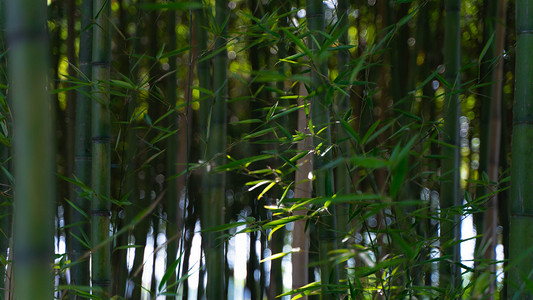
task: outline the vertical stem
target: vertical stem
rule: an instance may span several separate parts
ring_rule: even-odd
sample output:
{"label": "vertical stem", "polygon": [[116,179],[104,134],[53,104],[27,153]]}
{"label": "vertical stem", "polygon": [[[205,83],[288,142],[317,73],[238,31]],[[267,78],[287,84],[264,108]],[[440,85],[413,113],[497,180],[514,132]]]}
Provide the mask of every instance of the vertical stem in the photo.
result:
{"label": "vertical stem", "polygon": [[[309,274],[308,270],[309,264],[309,230],[306,230],[306,219],[294,221],[292,233],[292,248],[300,250],[292,253],[292,289],[301,288],[309,283]],[[310,153],[297,161],[298,169],[295,174],[295,187],[294,198],[311,198],[312,194],[312,181],[306,181],[308,174],[312,171],[313,161],[313,157]],[[299,132],[302,132],[309,136],[310,133],[307,124],[309,124],[304,109],[298,109],[298,122],[297,127]],[[297,150],[309,152],[312,147],[312,141],[309,137],[297,143]],[[299,96],[303,98],[307,96],[307,91],[302,83],[300,86]],[[307,211],[299,210],[294,213],[300,215],[305,215]],[[303,100],[299,99],[297,105],[304,105]],[[307,300],[306,295],[301,298]]]}
{"label": "vertical stem", "polygon": [[[339,19],[339,28],[342,32],[339,38],[339,42],[341,46],[348,45],[349,9],[349,2],[346,0],[338,0],[337,15]],[[348,164],[342,164],[335,169],[335,186],[337,194],[349,194],[351,191],[351,176]],[[351,155],[351,149],[350,140],[346,132],[342,126],[337,126],[335,136],[337,147],[337,157],[349,158]],[[341,204],[336,207],[336,222],[340,236],[349,231],[348,224],[349,208],[347,204]],[[350,110],[350,97],[342,93],[337,93],[335,100],[335,106],[337,118],[343,118]],[[339,76],[347,78],[349,73],[348,65],[350,58],[350,52],[347,50],[342,50],[337,52],[337,67]],[[345,271],[339,273],[340,278],[346,278]],[[346,93],[350,92],[349,88],[345,88]]]}
{"label": "vertical stem", "polygon": [[[178,203],[180,200],[180,188],[184,185],[180,185],[178,178],[176,178],[168,181],[168,187],[166,196],[167,200],[167,217],[168,221],[166,230],[168,242],[167,247],[167,269],[175,262],[177,253],[178,243],[177,235],[178,217]],[[170,109],[174,111],[169,117],[170,129],[174,130],[178,129],[179,116],[175,110],[177,95],[176,91],[177,89],[177,74],[176,76],[177,68],[176,57],[169,57],[169,67],[170,73],[168,77],[168,100],[170,104]],[[179,135],[176,134],[169,137],[168,143],[167,166],[167,177],[174,176],[179,173],[177,168],[178,156]],[[176,13],[173,9],[168,11],[168,21],[167,25],[168,29],[169,47],[171,50],[176,49],[177,45],[176,32]],[[167,285],[174,283],[176,279],[176,275],[174,272],[169,279]],[[167,299],[174,299],[174,296],[167,296]],[[182,133],[187,128],[180,128]]]}
{"label": "vertical stem", "polygon": [[[491,36],[494,36],[494,42],[490,45],[486,65],[496,60],[493,68],[486,66],[486,72],[482,72],[492,84],[486,86],[483,95],[487,97],[482,101],[482,115],[486,114],[486,121],[481,120],[481,124],[487,124],[480,129],[483,133],[481,142],[480,165],[479,171],[486,171],[491,182],[498,182],[501,132],[501,104],[503,80],[503,64],[498,57],[503,55],[504,38],[505,8],[505,1],[485,1],[486,10],[484,34],[484,40],[489,41]],[[483,238],[478,238],[476,242],[477,258],[484,259],[487,263],[480,265],[479,271],[488,273],[490,280],[483,283],[487,285],[474,290],[482,290],[486,299],[494,299],[496,292],[496,266],[494,262],[496,258],[498,215],[498,195],[492,195],[486,203],[486,210],[483,216],[482,226],[477,227],[482,230]],[[480,192],[486,194],[491,193],[492,187],[483,187]]]}
{"label": "vertical stem", "polygon": [[530,182],[533,182],[533,154],[531,144],[533,137],[533,87],[531,83],[533,76],[533,62],[531,54],[533,50],[533,20],[529,14],[533,9],[533,0],[517,0],[516,5],[516,62],[515,93],[513,115],[513,133],[511,151],[511,171],[512,175],[511,186],[509,260],[509,270],[506,276],[508,284],[508,298],[533,299],[533,293],[524,286],[533,279],[533,275],[530,267],[533,263],[533,186]]}
{"label": "vertical stem", "polygon": [[47,89],[48,83],[48,47],[46,17],[47,12],[46,1],[20,0],[21,1],[6,1],[7,33],[9,49],[10,95],[14,111],[14,162],[16,182],[14,232],[14,269],[16,280],[15,289],[16,299],[49,299],[53,298],[52,271],[54,206],[55,196],[54,144],[52,136],[52,118],[50,98]]}
{"label": "vertical stem", "polygon": [[[211,99],[209,127],[207,138],[206,153],[208,172],[204,178],[204,194],[202,200],[202,215],[201,220],[203,229],[222,224],[224,220],[225,184],[225,173],[208,173],[217,166],[224,164],[225,160],[226,136],[226,124],[227,70],[227,52],[225,48],[213,57],[213,89],[215,96]],[[203,246],[206,256],[207,278],[207,299],[226,299],[225,279],[224,241],[218,238],[220,233],[212,232],[207,232],[202,235]],[[216,50],[224,48],[226,44],[226,40],[228,9],[227,0],[215,0],[215,19],[217,31],[214,36]]]}
{"label": "vertical stem", "polygon": [[[313,126],[314,133],[313,137],[315,149],[317,154],[314,160],[315,190],[316,196],[321,197],[329,196],[333,195],[333,174],[331,170],[322,168],[325,164],[331,160],[331,152],[323,153],[331,144],[329,101],[326,98],[325,90],[327,86],[323,79],[328,77],[327,60],[319,51],[324,36],[320,33],[324,31],[324,4],[322,0],[306,0],[306,6],[308,27],[314,39],[309,39],[309,49],[313,52],[311,76],[312,86],[316,94],[311,100],[311,119]],[[322,214],[318,225],[319,243],[319,254],[321,274],[322,294],[322,299],[331,299],[335,297],[328,292],[330,284],[334,284],[338,282],[338,270],[336,265],[332,266],[328,260],[330,251],[336,249],[336,233],[335,206],[330,206],[326,212]]]}
{"label": "vertical stem", "polygon": [[[90,86],[84,86],[78,91],[76,97],[75,153],[74,164],[74,174],[78,180],[86,185],[90,186],[91,176],[91,104],[90,99],[86,96],[90,91]],[[79,239],[83,240],[90,235],[89,220],[77,210],[70,206],[71,223],[76,225],[71,228],[70,234],[72,235],[69,240],[70,244],[70,258],[75,264],[70,268],[72,284],[76,285],[89,286],[90,271],[88,258],[80,259],[89,249]],[[91,79],[92,75],[91,63],[92,55],[92,29],[88,29],[92,16],[92,0],[83,0],[81,8],[81,25],[79,53],[79,69],[85,78]],[[75,187],[74,194],[73,203],[84,212],[90,211],[90,203],[83,193],[81,187]],[[85,80],[82,76],[81,80]]]}
{"label": "vertical stem", "polygon": [[93,292],[103,297],[109,293],[110,283],[110,245],[102,243],[108,239],[110,228],[110,151],[110,122],[109,99],[110,59],[110,48],[111,44],[110,33],[110,0],[94,0],[93,12],[97,14],[94,21],[93,34],[92,79],[94,85],[93,90],[92,115],[92,186],[94,193],[92,201],[91,216],[92,264],[92,280]]}
{"label": "vertical stem", "polygon": [[442,254],[446,258],[440,265],[440,287],[453,290],[460,288],[461,283],[460,254],[460,244],[452,242],[460,240],[460,216],[452,211],[452,207],[461,205],[460,176],[459,131],[459,99],[457,90],[460,85],[459,77],[460,61],[460,0],[446,0],[445,5],[446,14],[445,21],[444,57],[445,73],[445,78],[450,86],[447,90],[445,98],[444,117],[443,142],[451,146],[443,146],[442,150],[441,179],[440,207],[441,211],[441,225],[440,229],[441,235],[440,243]]}

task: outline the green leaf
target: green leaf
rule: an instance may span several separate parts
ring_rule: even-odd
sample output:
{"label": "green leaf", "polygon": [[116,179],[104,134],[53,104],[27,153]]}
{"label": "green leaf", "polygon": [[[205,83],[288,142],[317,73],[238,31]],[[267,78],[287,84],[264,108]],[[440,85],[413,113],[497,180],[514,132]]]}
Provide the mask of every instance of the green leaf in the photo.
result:
{"label": "green leaf", "polygon": [[282,28],[282,30],[286,36],[287,37],[293,42],[310,58],[312,57],[312,52],[308,49],[300,38],[296,37],[293,33],[288,30],[284,28]]}
{"label": "green leaf", "polygon": [[201,230],[201,232],[216,232],[223,231],[245,225],[249,224],[246,222],[234,222],[232,223],[224,224],[211,227]]}
{"label": "green leaf", "polygon": [[166,9],[177,10],[181,10],[198,9],[203,8],[203,6],[201,2],[168,2],[166,3],[143,3],[139,5],[139,8],[145,10],[161,10]]}
{"label": "green leaf", "polygon": [[374,157],[354,156],[351,158],[351,162],[357,167],[373,169],[376,169],[389,166],[390,162],[386,160],[381,159]]}
{"label": "green leaf", "polygon": [[283,252],[275,254],[272,255],[261,260],[260,259],[260,263],[264,263],[264,262],[281,258],[287,255],[292,253],[292,251],[288,252]]}
{"label": "green leaf", "polygon": [[327,203],[328,205],[332,204],[355,203],[359,203],[376,200],[382,200],[383,198],[382,196],[375,194],[349,194],[345,195],[335,195],[331,197],[322,197],[310,199],[308,203],[319,205],[324,205]]}
{"label": "green leaf", "polygon": [[262,154],[264,155],[252,156],[254,157],[249,157],[234,161],[218,167],[217,166],[216,171],[220,172],[223,171],[229,171],[233,169],[238,167],[242,167],[246,168],[247,167],[253,162],[259,161],[272,158],[274,156],[270,154]]}
{"label": "green leaf", "polygon": [[176,270],[177,266],[180,262],[182,258],[183,252],[182,252],[178,258],[169,266],[162,278],[158,288],[158,290],[160,293],[163,287],[166,283],[170,277]]}
{"label": "green leaf", "polygon": [[276,184],[275,180],[274,182],[273,180],[268,186],[263,189],[263,190],[257,198],[257,200],[258,200]]}
{"label": "green leaf", "polygon": [[251,134],[246,135],[241,139],[245,140],[255,138],[275,131],[275,129],[271,127],[271,128],[264,129]]}
{"label": "green leaf", "polygon": [[379,125],[381,121],[379,120],[372,124],[371,126],[367,131],[364,136],[361,142],[363,145],[367,143],[368,140],[371,135]]}
{"label": "green leaf", "polygon": [[493,42],[495,36],[495,32],[493,31],[490,36],[488,41],[487,42],[484,46],[478,58],[478,64],[481,64],[482,61],[484,56],[485,56],[487,52],[490,48]]}
{"label": "green leaf", "polygon": [[390,185],[390,197],[395,198],[403,185],[407,174],[408,172],[408,158],[406,155],[396,166],[393,170],[391,176],[392,174],[392,177]]}
{"label": "green leaf", "polygon": [[190,50],[190,47],[185,47],[180,49],[176,49],[161,55],[160,57],[161,59],[170,57],[175,56],[182,53]]}
{"label": "green leaf", "polygon": [[250,124],[259,123],[263,123],[263,121],[259,119],[245,119],[247,120],[242,120],[234,122],[231,122],[230,125],[235,125]]}
{"label": "green leaf", "polygon": [[287,194],[294,182],[292,182],[286,187],[285,187],[284,191],[279,201],[278,206],[278,208],[280,204],[282,204],[285,199]]}
{"label": "green leaf", "polygon": [[268,122],[271,118],[275,112],[278,105],[278,102],[276,102],[269,110],[269,111],[266,116],[266,121]]}
{"label": "green leaf", "polygon": [[283,111],[276,115],[272,116],[271,120],[275,120],[276,119],[284,116],[300,109],[303,108],[303,105],[298,106],[287,109],[283,109]]}
{"label": "green leaf", "polygon": [[281,219],[275,220],[272,221],[265,224],[264,225],[263,227],[266,228],[273,228],[278,226],[287,224],[304,218],[306,217],[302,215],[292,215],[294,216],[289,216]]}
{"label": "green leaf", "polygon": [[359,136],[353,129],[348,122],[343,119],[341,119],[340,122],[347,134],[359,144],[363,143],[362,142],[360,137]]}

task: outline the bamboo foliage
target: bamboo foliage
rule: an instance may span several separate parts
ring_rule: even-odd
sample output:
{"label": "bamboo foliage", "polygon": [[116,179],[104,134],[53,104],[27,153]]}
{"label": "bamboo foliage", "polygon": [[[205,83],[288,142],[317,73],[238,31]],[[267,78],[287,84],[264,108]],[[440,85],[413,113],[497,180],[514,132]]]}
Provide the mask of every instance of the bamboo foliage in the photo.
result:
{"label": "bamboo foliage", "polygon": [[110,128],[109,93],[111,41],[110,36],[110,2],[106,0],[97,0],[92,3],[95,16],[93,31],[92,68],[93,97],[92,108],[92,187],[94,194],[91,209],[91,232],[92,254],[91,266],[92,272],[92,284],[94,291],[97,295],[104,296],[109,293],[111,275],[110,262],[110,245],[108,241],[110,224],[110,182],[111,162],[110,147],[111,135]]}
{"label": "bamboo foliage", "polygon": [[[2,235],[10,238],[10,189],[15,181],[10,172],[11,152],[16,166],[15,246],[2,242],[0,261],[6,265],[5,297],[15,299],[52,298],[51,255],[55,238],[56,258],[54,265],[57,298],[134,299],[168,297],[220,299],[231,298],[293,297],[305,299],[414,298],[493,298],[501,287],[495,275],[505,272],[509,298],[530,298],[531,235],[530,164],[530,110],[529,15],[530,1],[518,0],[516,91],[514,123],[511,214],[504,216],[496,200],[509,178],[506,174],[507,141],[498,146],[498,119],[510,108],[515,68],[503,62],[514,57],[514,35],[503,40],[503,21],[481,16],[481,1],[355,1],[255,1],[78,0],[82,15],[72,13],[74,0],[52,0],[48,6],[52,64],[46,66],[44,3],[5,1],[14,12],[44,14],[30,20],[10,11],[7,52],[11,70],[9,84],[0,82],[0,142],[4,147],[0,167]],[[460,254],[460,229],[476,211],[485,216],[483,232],[476,226],[480,242],[473,270]],[[499,240],[511,241],[503,268],[494,260]],[[75,185],[74,198],[68,197],[65,182],[53,182],[53,161],[59,175]],[[68,201],[71,211],[63,216],[59,206],[52,231],[53,202]],[[66,127],[74,101],[69,98],[76,91],[76,126]],[[14,134],[10,132],[10,107],[3,104],[3,89],[15,112]],[[75,144],[70,131],[76,130],[74,171],[65,145]],[[505,216],[510,218],[511,238],[494,230],[498,224],[507,228]],[[59,126],[54,141],[46,139],[51,119]],[[41,115],[49,109],[43,86],[52,94],[53,114]],[[478,114],[481,100],[494,98],[489,110]],[[477,186],[489,187],[482,195],[469,196]],[[37,220],[46,233],[29,230]],[[59,184],[62,192],[52,197],[51,187]],[[42,24],[19,28],[24,20]],[[25,139],[27,127],[37,138]],[[41,202],[30,202],[38,190]],[[14,282],[9,262],[16,264]],[[40,277],[38,286],[25,283]],[[7,152],[13,135],[15,149]],[[500,8],[514,4],[501,0]],[[292,275],[292,292],[287,285]]]}
{"label": "bamboo foliage", "polygon": [[16,178],[14,228],[14,275],[16,279],[14,299],[51,299],[53,294],[51,262],[53,253],[53,229],[55,193],[54,166],[54,144],[52,140],[52,119],[50,98],[47,91],[48,57],[48,49],[46,25],[46,1],[23,0],[6,2],[7,30],[8,45],[11,50],[8,58],[10,81],[10,96],[14,112],[14,165]]}

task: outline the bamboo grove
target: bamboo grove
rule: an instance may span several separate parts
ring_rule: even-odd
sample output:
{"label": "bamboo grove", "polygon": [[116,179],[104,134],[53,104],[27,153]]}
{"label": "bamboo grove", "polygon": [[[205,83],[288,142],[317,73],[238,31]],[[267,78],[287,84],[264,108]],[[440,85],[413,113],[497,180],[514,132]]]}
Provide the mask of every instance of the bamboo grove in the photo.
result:
{"label": "bamboo grove", "polygon": [[533,192],[531,188],[533,163],[531,82],[533,78],[532,0],[409,0],[403,1],[361,0],[210,0],[183,1],[159,0],[0,0],[1,51],[0,60],[0,233],[0,299],[524,299],[533,299]]}

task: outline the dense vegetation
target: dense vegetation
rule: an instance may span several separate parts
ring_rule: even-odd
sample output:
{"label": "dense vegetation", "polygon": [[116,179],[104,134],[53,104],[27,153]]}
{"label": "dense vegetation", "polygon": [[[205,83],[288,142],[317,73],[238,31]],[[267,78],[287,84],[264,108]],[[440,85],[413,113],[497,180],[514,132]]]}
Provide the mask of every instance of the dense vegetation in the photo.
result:
{"label": "dense vegetation", "polygon": [[0,61],[1,220],[0,257],[4,266],[0,281],[3,299],[148,299],[273,299],[277,297],[320,299],[524,299],[533,297],[533,256],[532,126],[532,1],[450,0],[354,1],[340,0],[272,1],[57,0],[0,1],[2,37]]}

